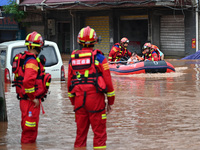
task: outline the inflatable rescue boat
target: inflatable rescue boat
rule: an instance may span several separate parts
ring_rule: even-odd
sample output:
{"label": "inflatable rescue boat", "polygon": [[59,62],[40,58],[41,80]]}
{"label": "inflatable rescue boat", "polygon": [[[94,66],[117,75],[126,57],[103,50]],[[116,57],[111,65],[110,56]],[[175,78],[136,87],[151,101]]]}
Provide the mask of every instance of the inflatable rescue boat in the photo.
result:
{"label": "inflatable rescue boat", "polygon": [[145,61],[127,65],[114,63],[115,64],[109,64],[110,69],[111,73],[113,73],[119,75],[137,74],[146,73],[164,73],[175,72],[175,69],[173,65],[168,62],[164,61]]}

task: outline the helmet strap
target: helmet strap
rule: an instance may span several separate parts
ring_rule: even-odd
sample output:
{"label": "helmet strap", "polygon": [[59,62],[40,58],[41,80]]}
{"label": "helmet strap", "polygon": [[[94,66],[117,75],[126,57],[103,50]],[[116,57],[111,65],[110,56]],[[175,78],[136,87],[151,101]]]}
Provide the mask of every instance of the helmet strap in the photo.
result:
{"label": "helmet strap", "polygon": [[40,47],[36,47],[34,48],[38,53],[38,55],[41,51],[41,48]]}
{"label": "helmet strap", "polygon": [[86,47],[94,47],[94,45],[88,45],[84,43],[79,43],[81,46]]}
{"label": "helmet strap", "polygon": [[35,46],[27,46],[28,50],[33,49],[35,49]]}

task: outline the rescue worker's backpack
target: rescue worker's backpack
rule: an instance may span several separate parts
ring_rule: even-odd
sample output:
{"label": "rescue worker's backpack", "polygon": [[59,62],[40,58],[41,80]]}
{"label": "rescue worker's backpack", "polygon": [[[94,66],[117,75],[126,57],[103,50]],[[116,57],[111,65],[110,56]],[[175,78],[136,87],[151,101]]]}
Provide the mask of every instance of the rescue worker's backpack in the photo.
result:
{"label": "rescue worker's backpack", "polygon": [[151,57],[154,51],[155,52],[156,52],[158,59],[159,62],[161,59],[159,51],[157,49],[153,49],[149,51],[151,52],[148,54],[144,54],[144,58],[147,59]]}
{"label": "rescue worker's backpack", "polygon": [[97,92],[107,92],[107,88],[101,72],[99,71],[98,70],[96,66],[99,63],[95,58],[98,52],[99,53],[104,54],[99,50],[92,50],[94,51],[88,50],[89,51],[83,50],[85,51],[80,50],[76,50],[72,52],[71,57],[71,64],[73,71],[72,83],[69,89],[69,91],[72,91],[74,87],[78,86],[76,85],[87,84],[91,84],[95,86]]}
{"label": "rescue worker's backpack", "polygon": [[161,59],[160,52],[156,49],[153,50],[157,53],[158,58],[159,62]]}
{"label": "rescue worker's backpack", "polygon": [[[26,100],[28,97],[25,92],[24,85],[23,87],[24,72],[25,60],[30,57],[35,58],[33,54],[27,53],[26,51],[21,53],[15,55],[15,56],[13,59],[12,67],[12,71],[15,75],[13,83],[13,88],[15,85],[16,89],[17,97],[19,100],[24,99]],[[36,59],[38,63],[39,68],[38,70],[38,74],[36,79],[35,88],[35,92],[36,98],[41,99],[43,102],[45,97],[46,99],[47,94],[50,84],[51,80],[51,76],[49,73],[45,73],[44,65],[46,60],[44,56],[42,54],[40,58],[37,57]]]}

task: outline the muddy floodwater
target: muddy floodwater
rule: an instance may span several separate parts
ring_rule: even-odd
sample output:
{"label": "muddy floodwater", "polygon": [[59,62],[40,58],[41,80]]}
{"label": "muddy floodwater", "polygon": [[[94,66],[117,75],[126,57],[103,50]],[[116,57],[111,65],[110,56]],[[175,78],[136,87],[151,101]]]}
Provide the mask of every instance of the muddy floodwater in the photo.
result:
{"label": "muddy floodwater", "polygon": [[[112,79],[116,94],[116,98],[115,103],[112,108],[112,112],[107,116],[107,132],[108,136],[107,143],[107,150],[178,150],[200,150],[200,61],[166,60],[175,66],[176,72],[174,73],[143,74],[124,76],[112,75]],[[21,132],[21,128],[20,123],[21,119],[21,115],[19,107],[19,102],[16,98],[15,89],[9,84],[5,85],[8,122],[0,122],[0,150],[17,150],[21,149],[26,150],[73,150],[73,148],[76,132],[76,125],[74,119],[75,116],[70,102],[67,96],[67,89],[66,82],[53,81],[50,86],[51,93],[43,104],[44,109],[46,113],[40,115],[39,129],[38,133],[37,142],[33,144],[20,144]],[[87,143],[87,150],[93,150],[93,134],[90,127]],[[67,75],[67,61],[64,61],[66,73]]]}

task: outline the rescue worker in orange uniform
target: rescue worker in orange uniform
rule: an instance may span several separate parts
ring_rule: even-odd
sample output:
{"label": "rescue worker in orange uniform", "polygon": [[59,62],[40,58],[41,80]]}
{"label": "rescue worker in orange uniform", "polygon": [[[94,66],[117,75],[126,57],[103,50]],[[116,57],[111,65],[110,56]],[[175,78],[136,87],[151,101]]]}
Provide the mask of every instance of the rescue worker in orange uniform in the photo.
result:
{"label": "rescue worker in orange uniform", "polygon": [[161,51],[156,45],[152,45],[152,47],[150,48],[152,48],[159,52],[160,56],[160,60],[164,60],[164,53],[162,52]]}
{"label": "rescue worker in orange uniform", "polygon": [[[72,105],[74,105],[75,116],[75,120],[77,125],[77,133],[75,142],[73,147],[86,147],[87,136],[90,124],[95,135],[94,136],[93,143],[94,149],[105,149],[106,147],[107,134],[106,131],[106,110],[108,114],[111,110],[111,105],[114,105],[115,93],[112,82],[109,68],[107,60],[99,49],[95,50],[93,48],[98,40],[95,30],[88,26],[81,29],[78,35],[77,40],[78,43],[84,47],[80,50],[74,50],[71,55],[69,63],[68,72],[68,95],[70,99]],[[107,95],[108,102],[109,103],[105,104],[105,95]],[[105,108],[107,104],[107,109]]]}
{"label": "rescue worker in orange uniform", "polygon": [[123,37],[120,42],[121,43],[115,43],[111,49],[109,53],[109,54],[108,58],[109,62],[116,61],[120,61],[121,58],[126,57],[131,57],[132,53],[127,49],[129,42],[129,40],[125,37]]}
{"label": "rescue worker in orange uniform", "polygon": [[144,56],[144,60],[147,61],[147,60],[150,61],[160,61],[160,55],[158,50],[157,49],[156,50],[154,46],[153,48],[151,43],[145,43],[143,47],[143,52],[142,52]]}
{"label": "rescue worker in orange uniform", "polygon": [[[22,67],[24,68],[24,73],[22,83],[22,89],[25,94],[18,97],[20,99],[21,121],[22,132],[21,139],[21,143],[34,143],[36,140],[38,132],[38,127],[40,110],[41,100],[36,98],[36,94],[35,96],[36,91],[35,87],[36,79],[38,75],[38,71],[39,65],[37,59],[36,61],[37,56],[41,51],[41,49],[44,44],[42,37],[40,34],[35,31],[29,34],[28,34],[25,41],[25,45],[27,46],[28,50],[29,51],[25,51],[25,53],[28,57],[25,59]],[[17,74],[15,74],[15,79],[17,76]],[[16,56],[14,59],[18,59]],[[19,94],[20,96],[20,93],[16,93]]]}

